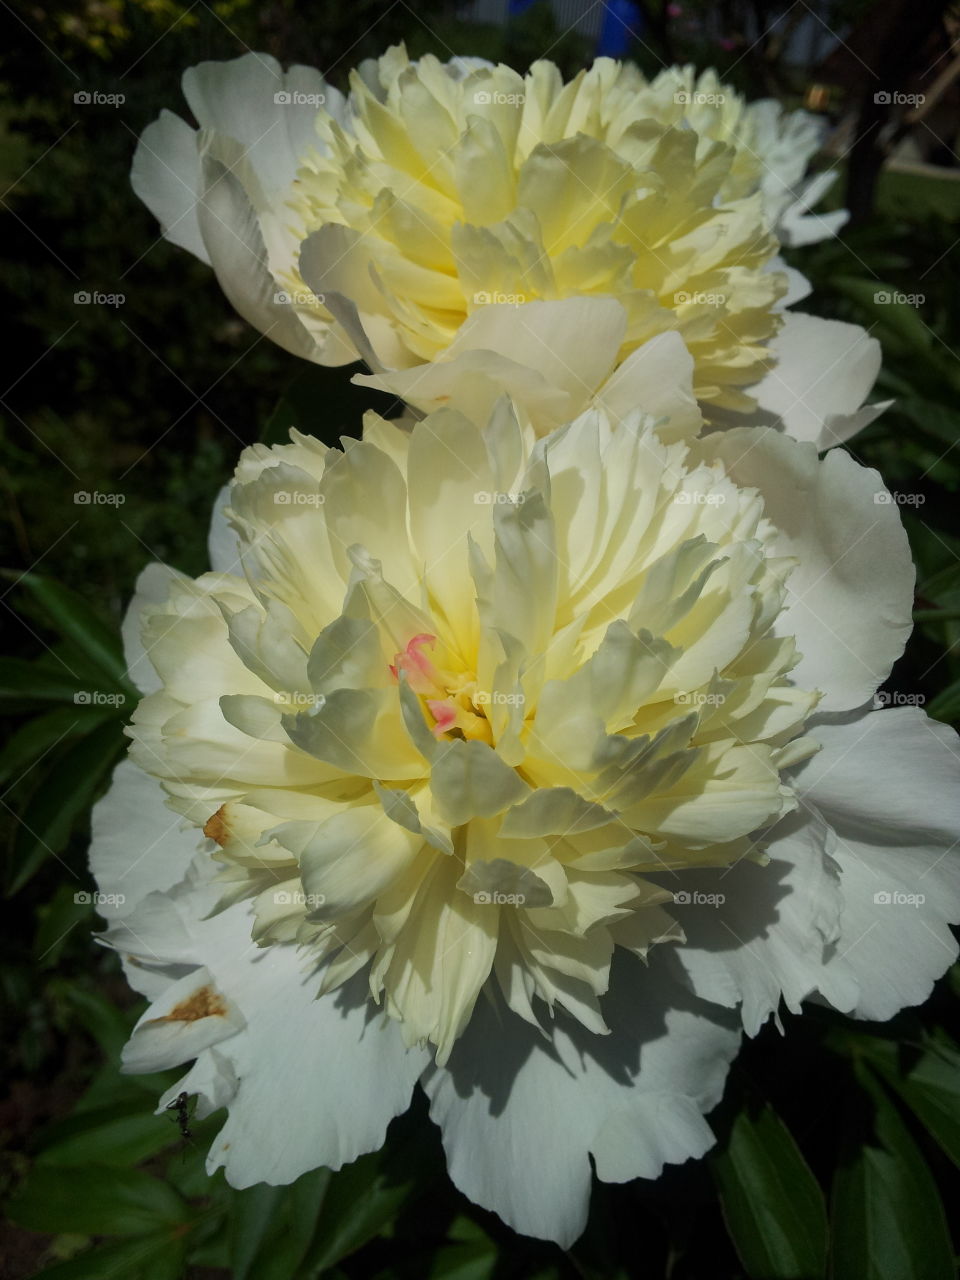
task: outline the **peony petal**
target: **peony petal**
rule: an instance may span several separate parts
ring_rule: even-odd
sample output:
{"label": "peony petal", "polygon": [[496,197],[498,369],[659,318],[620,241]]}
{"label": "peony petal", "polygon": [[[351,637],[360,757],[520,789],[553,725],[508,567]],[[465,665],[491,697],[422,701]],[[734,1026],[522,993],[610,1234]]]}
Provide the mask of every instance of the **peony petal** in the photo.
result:
{"label": "peony petal", "polygon": [[621,957],[614,967],[614,981],[603,1005],[613,1034],[597,1038],[565,1020],[555,1023],[551,1040],[503,1008],[482,1002],[444,1070],[430,1068],[424,1079],[434,1120],[440,1125],[451,1178],[469,1198],[497,1213],[517,1231],[570,1247],[586,1223],[591,1177],[590,1154],[595,1158],[598,1176],[611,1182],[658,1175],[664,1165],[702,1156],[714,1139],[702,1115],[719,1101],[728,1065],[740,1041],[731,1017],[694,999],[670,982],[666,965],[652,964],[648,970],[632,957]]}
{"label": "peony petal", "polygon": [[807,802],[817,808],[834,828],[843,902],[839,936],[827,960],[820,990],[827,1000],[844,1010],[850,1009],[849,986],[860,987],[852,1012],[860,1018],[883,1020],[928,998],[934,982],[957,957],[957,943],[948,925],[960,923],[960,743],[954,730],[909,707],[856,713],[842,722],[818,724],[814,731],[824,749],[801,768],[795,782]]}
{"label": "peony petal", "polygon": [[822,689],[821,711],[842,711],[861,706],[884,680],[903,650],[911,628],[914,572],[907,538],[898,513],[877,472],[860,466],[847,454],[834,450],[819,463],[814,448],[768,431],[742,428],[712,435],[703,443],[706,452],[722,459],[736,482],[760,490],[767,514],[781,532],[773,547],[781,555],[798,557],[798,565],[787,582],[787,607],[777,623],[777,635],[795,635],[802,658],[791,675],[798,687]]}
{"label": "peony petal", "polygon": [[784,431],[800,441],[812,441],[820,451],[847,439],[881,411],[882,406],[861,407],[880,371],[881,357],[880,344],[859,326],[798,313],[787,313],[780,332],[771,340],[770,351],[776,358],[776,365],[750,390],[762,411],[782,423]]}
{"label": "peony petal", "polygon": [[196,209],[201,180],[196,133],[183,119],[165,109],[142,133],[135,152],[131,172],[131,183],[136,194],[157,218],[164,238],[190,252],[206,264],[211,265],[201,234]]}
{"label": "peony petal", "polygon": [[126,759],[117,766],[109,790],[93,808],[91,822],[90,864],[101,894],[118,896],[122,901],[99,908],[102,915],[109,919],[126,917],[149,893],[168,890],[182,878],[196,852],[201,837],[195,828],[183,829],[183,819],[166,806],[164,793],[158,781]]}
{"label": "peony petal", "polygon": [[763,847],[770,860],[765,866],[745,858],[731,868],[683,870],[679,875],[650,877],[674,891],[674,903],[668,907],[687,937],[675,952],[697,996],[728,1008],[739,1004],[745,1032],[753,1037],[783,1000],[792,1012],[799,1013],[801,1001],[817,990],[822,980],[826,948],[837,939],[843,902],[836,865],[829,856],[836,843],[824,821],[816,815],[792,815],[779,824]]}
{"label": "peony petal", "polygon": [[141,571],[122,623],[122,638],[128,677],[142,694],[153,694],[162,688],[162,682],[144,645],[142,634],[142,614],[145,607],[161,605],[167,600],[171,584],[176,581],[187,581],[186,577],[165,564],[153,563]]}

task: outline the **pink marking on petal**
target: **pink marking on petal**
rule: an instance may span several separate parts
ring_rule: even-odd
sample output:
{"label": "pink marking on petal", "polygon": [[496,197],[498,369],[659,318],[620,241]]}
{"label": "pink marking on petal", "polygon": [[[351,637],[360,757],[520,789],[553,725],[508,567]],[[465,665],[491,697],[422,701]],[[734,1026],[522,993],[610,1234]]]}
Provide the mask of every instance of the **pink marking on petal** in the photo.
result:
{"label": "pink marking on petal", "polygon": [[420,650],[424,646],[435,647],[436,637],[426,632],[413,637],[402,652],[397,653],[389,669],[394,679],[398,680],[401,670],[414,691],[421,694],[437,690],[436,673],[432,663]]}
{"label": "pink marking on petal", "polygon": [[455,726],[457,719],[457,708],[450,700],[426,699],[427,705],[436,722],[432,732],[438,737]]}

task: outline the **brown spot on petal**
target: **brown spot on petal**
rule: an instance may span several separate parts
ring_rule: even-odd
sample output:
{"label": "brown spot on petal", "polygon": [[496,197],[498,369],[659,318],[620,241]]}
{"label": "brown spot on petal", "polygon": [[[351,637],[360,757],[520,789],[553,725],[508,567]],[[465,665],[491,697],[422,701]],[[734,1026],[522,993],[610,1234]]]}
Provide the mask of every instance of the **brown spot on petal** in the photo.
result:
{"label": "brown spot on petal", "polygon": [[177,1021],[190,1022],[213,1016],[226,1016],[227,1008],[224,998],[209,985],[201,988],[161,1018],[154,1020],[170,1022]]}
{"label": "brown spot on petal", "polygon": [[203,834],[214,841],[222,847],[228,842],[230,834],[225,815],[226,806],[222,805],[208,820],[203,828]]}

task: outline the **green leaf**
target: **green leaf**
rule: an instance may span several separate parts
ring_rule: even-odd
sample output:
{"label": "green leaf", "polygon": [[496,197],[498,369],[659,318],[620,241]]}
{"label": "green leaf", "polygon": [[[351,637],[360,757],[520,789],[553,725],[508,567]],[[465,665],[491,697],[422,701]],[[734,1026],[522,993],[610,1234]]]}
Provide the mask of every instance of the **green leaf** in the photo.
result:
{"label": "green leaf", "polygon": [[116,714],[112,707],[86,707],[74,705],[55,709],[33,717],[14,732],[0,754],[0,783],[4,784],[21,773],[59,743],[84,736]]}
{"label": "green leaf", "polygon": [[124,742],[118,720],[112,720],[56,757],[55,765],[37,788],[23,811],[16,815],[17,829],[13,845],[12,863],[7,892],[11,897],[23,887],[49,857],[59,855],[64,848],[78,819],[87,813],[101,783],[119,756]]}
{"label": "green leaf", "polygon": [[93,916],[92,906],[77,905],[73,884],[61,884],[49,902],[37,909],[38,925],[32,949],[33,960],[38,969],[49,969],[55,966],[72,932],[80,926],[88,938]]}
{"label": "green leaf", "polygon": [[855,1063],[856,1074],[874,1111],[866,1130],[856,1122],[863,1118],[853,1115],[844,1153],[833,1180],[831,1275],[837,1280],[955,1280],[952,1250],[942,1203],[933,1177],[883,1086],[864,1063]]}
{"label": "green leaf", "polygon": [[303,1176],[289,1187],[257,1186],[232,1194],[228,1224],[229,1256],[233,1280],[284,1280],[298,1273],[301,1262],[313,1236],[323,1199],[332,1175],[324,1168]]}
{"label": "green leaf", "polygon": [[44,1144],[37,1163],[62,1167],[79,1166],[92,1163],[123,1167],[135,1165],[179,1141],[177,1131],[166,1117],[155,1115],[149,1099],[142,1097],[93,1110],[77,1112],[44,1134]]}
{"label": "green leaf", "polygon": [[385,1229],[414,1195],[426,1189],[425,1179],[418,1175],[419,1165],[415,1140],[399,1152],[384,1150],[363,1156],[331,1176],[320,1213],[316,1235],[306,1255],[303,1270],[305,1274],[320,1273],[355,1251]]}
{"label": "green leaf", "polygon": [[[950,1045],[933,1043],[919,1054],[913,1053],[894,1042],[873,1037],[863,1037],[865,1052],[871,1064],[917,1117],[953,1162],[960,1168],[960,1052]],[[915,1059],[910,1063],[908,1055]]]}
{"label": "green leaf", "polygon": [[0,658],[0,697],[5,703],[14,702],[19,706],[24,705],[32,706],[46,702],[68,702],[73,704],[75,694],[83,687],[83,675],[58,664],[55,669],[50,663],[8,657]]}
{"label": "green leaf", "polygon": [[960,717],[960,677],[941,690],[939,694],[927,704],[926,711],[933,718],[950,723]]}
{"label": "green leaf", "polygon": [[[50,986],[52,994],[69,1008],[70,1012],[87,1033],[95,1039],[109,1063],[118,1062],[122,1048],[129,1037],[136,1018],[123,1012],[97,989],[80,985],[74,981],[59,980]],[[115,1083],[140,1091],[145,1082],[156,1081],[158,1076],[122,1076]],[[117,1077],[116,1068],[111,1067],[112,1077]],[[111,1084],[111,1091],[117,1086]]]}
{"label": "green leaf", "polygon": [[13,579],[14,583],[28,591],[55,630],[75,644],[113,685],[125,686],[126,668],[118,629],[107,624],[78,593],[56,581],[30,572],[18,576],[6,571],[3,576]]}
{"label": "green leaf", "polygon": [[65,1168],[35,1164],[9,1202],[8,1212],[12,1220],[31,1230],[47,1233],[134,1236],[156,1231],[160,1226],[185,1222],[189,1215],[189,1207],[170,1186],[140,1171],[91,1164]]}
{"label": "green leaf", "polygon": [[719,1191],[724,1220],[747,1274],[755,1280],[813,1280],[826,1274],[828,1227],[826,1209],[821,1189],[785,1125],[768,1104],[756,1109],[748,1103],[739,1110],[726,1146],[709,1161]]}
{"label": "green leaf", "polygon": [[149,1233],[132,1240],[111,1242],[82,1253],[67,1261],[51,1266],[36,1274],[31,1280],[182,1280],[186,1266],[186,1238],[177,1230],[166,1230]]}

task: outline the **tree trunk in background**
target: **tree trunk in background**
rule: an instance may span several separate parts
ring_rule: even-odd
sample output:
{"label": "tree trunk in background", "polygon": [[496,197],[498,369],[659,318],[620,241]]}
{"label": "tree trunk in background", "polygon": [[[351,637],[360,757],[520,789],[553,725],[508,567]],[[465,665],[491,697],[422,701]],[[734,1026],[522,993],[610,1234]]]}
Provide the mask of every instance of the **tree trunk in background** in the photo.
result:
{"label": "tree trunk in background", "polygon": [[[923,74],[928,68],[922,64],[924,48],[941,23],[943,14],[949,6],[948,0],[899,0],[873,12],[872,17],[878,28],[873,47],[873,57],[863,59],[869,68],[864,74],[863,88],[855,131],[855,141],[849,153],[846,200],[853,225],[866,221],[873,213],[877,181],[886,154],[880,143],[881,132],[890,117],[891,108],[890,95],[908,91],[911,78]],[[880,94],[889,95],[886,102],[876,100]]]}

